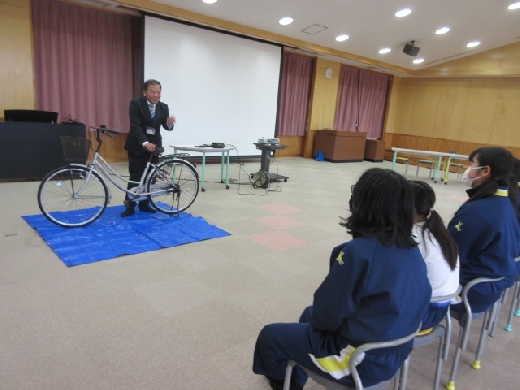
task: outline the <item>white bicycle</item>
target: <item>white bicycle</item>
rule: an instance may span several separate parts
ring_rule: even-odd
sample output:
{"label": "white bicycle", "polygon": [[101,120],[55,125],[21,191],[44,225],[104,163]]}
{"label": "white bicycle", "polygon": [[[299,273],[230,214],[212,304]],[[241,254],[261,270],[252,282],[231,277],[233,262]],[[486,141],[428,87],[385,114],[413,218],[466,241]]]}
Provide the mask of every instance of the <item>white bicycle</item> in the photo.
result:
{"label": "white bicycle", "polygon": [[[139,182],[128,180],[119,175],[99,153],[103,140],[101,135],[120,134],[120,132],[108,129],[103,124],[98,127],[93,127],[98,145],[94,151],[92,161],[87,164],[88,157],[92,155],[91,141],[84,138],[62,136],[61,141],[65,159],[70,165],[58,168],[47,174],[39,186],[38,195],[38,203],[41,211],[52,223],[69,228],[85,226],[93,222],[101,216],[111,199],[111,194],[103,176],[118,189],[127,193],[130,199],[134,201],[148,200],[154,209],[167,214],[177,214],[191,206],[197,197],[199,189],[199,177],[194,166],[181,157],[187,154],[162,156],[157,163],[152,163],[154,156],[159,156],[165,149],[160,147],[150,156],[145,170]],[[131,183],[136,185],[128,190],[113,177],[124,183]]]}

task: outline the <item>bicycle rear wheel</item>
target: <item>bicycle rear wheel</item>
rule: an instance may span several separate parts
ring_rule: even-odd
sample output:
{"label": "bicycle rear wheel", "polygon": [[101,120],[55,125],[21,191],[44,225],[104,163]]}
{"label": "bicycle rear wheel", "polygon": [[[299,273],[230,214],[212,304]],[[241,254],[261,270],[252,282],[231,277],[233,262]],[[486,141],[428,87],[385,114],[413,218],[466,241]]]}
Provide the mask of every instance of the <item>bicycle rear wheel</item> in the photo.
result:
{"label": "bicycle rear wheel", "polygon": [[196,199],[199,189],[199,179],[198,174],[192,164],[184,160],[178,159],[170,159],[158,165],[156,169],[151,173],[148,188],[150,203],[158,210],[164,213],[173,214],[181,212],[187,209]]}
{"label": "bicycle rear wheel", "polygon": [[89,169],[85,167],[73,165],[59,168],[51,172],[44,178],[39,187],[38,194],[38,199],[39,207],[42,212],[49,220],[57,225],[70,228],[84,226],[94,222],[103,212],[106,208],[109,196],[108,188],[99,174],[93,170],[89,176]]}

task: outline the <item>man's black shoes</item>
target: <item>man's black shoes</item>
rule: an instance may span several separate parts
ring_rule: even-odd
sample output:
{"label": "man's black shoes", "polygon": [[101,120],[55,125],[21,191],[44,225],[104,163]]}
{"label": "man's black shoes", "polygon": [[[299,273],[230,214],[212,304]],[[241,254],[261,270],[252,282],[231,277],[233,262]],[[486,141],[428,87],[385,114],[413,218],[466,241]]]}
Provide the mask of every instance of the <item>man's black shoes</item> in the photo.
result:
{"label": "man's black shoes", "polygon": [[[135,212],[135,202],[133,205],[125,201],[125,209],[126,210],[121,213],[121,217],[127,217],[134,214]],[[157,211],[153,208],[147,203],[140,203],[138,207],[141,212],[157,213],[155,212]]]}
{"label": "man's black shoes", "polygon": [[138,206],[140,211],[143,212],[156,213],[156,210],[149,205],[148,203],[144,204],[139,204],[139,206]]}
{"label": "man's black shoes", "polygon": [[135,211],[134,208],[126,208],[124,212],[121,213],[121,217],[127,217],[134,214]]}

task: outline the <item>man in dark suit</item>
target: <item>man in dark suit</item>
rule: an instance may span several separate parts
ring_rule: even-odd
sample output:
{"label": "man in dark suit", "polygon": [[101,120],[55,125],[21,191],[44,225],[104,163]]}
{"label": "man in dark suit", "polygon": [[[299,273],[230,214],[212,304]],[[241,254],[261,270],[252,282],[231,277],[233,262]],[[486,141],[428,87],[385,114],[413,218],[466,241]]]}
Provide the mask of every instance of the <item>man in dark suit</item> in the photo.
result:
{"label": "man in dark suit", "polygon": [[[143,96],[131,101],[129,110],[131,127],[124,146],[128,153],[130,180],[136,182],[140,181],[151,153],[155,151],[156,147],[162,147],[162,138],[160,132],[161,125],[164,129],[171,131],[176,120],[174,116],[170,116],[168,105],[164,103],[160,102],[161,90],[161,84],[156,80],[150,79],[145,82],[143,86]],[[133,214],[135,211],[136,202],[130,199],[127,194],[125,198],[125,210],[120,216],[125,217]],[[147,200],[139,202],[139,210],[145,212],[156,212],[149,204]],[[136,185],[130,182],[127,188],[130,189]]]}

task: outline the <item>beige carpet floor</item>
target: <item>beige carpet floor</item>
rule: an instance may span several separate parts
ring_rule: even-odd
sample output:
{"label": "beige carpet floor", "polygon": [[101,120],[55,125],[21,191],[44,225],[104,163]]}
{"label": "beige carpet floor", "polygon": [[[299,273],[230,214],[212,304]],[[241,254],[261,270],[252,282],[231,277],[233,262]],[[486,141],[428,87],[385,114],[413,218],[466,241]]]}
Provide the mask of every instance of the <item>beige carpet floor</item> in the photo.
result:
{"label": "beige carpet floor", "polygon": [[[232,165],[230,190],[220,183],[220,165],[209,164],[206,169],[206,189],[188,211],[229,232],[232,236],[70,268],[67,268],[20,216],[39,213],[37,201],[38,182],[0,182],[0,313],[0,388],[4,390],[119,389],[269,389],[267,381],[251,372],[254,341],[263,325],[271,322],[296,321],[302,309],[311,303],[314,291],[327,273],[329,252],[334,246],[350,238],[338,224],[339,217],[345,215],[351,186],[363,171],[371,167],[390,167],[392,163],[350,163],[336,164],[300,158],[274,159],[269,170],[289,177],[287,182],[272,183],[268,189],[254,189],[249,182],[250,174],[259,171],[259,160]],[[481,321],[475,322],[467,351],[462,355],[456,390],[513,390],[518,388],[516,376],[519,367],[520,319],[513,319],[513,333],[503,331],[508,305],[502,309],[496,335],[488,342],[480,371],[469,367],[476,345]],[[437,344],[415,349],[411,362],[408,389],[431,389],[434,372]],[[454,178],[448,184],[432,183],[438,198],[436,209],[447,222],[465,198],[465,187]],[[113,204],[122,204],[123,194],[112,186]],[[442,378],[444,386],[452,359],[445,363]],[[427,180],[428,169],[420,169],[419,178]],[[319,385],[309,381],[305,389],[320,389]],[[119,171],[126,174],[126,164],[116,164]],[[452,337],[452,347],[458,335],[456,330]],[[398,164],[397,170],[404,173],[404,166]],[[415,166],[408,170],[414,179]]]}

